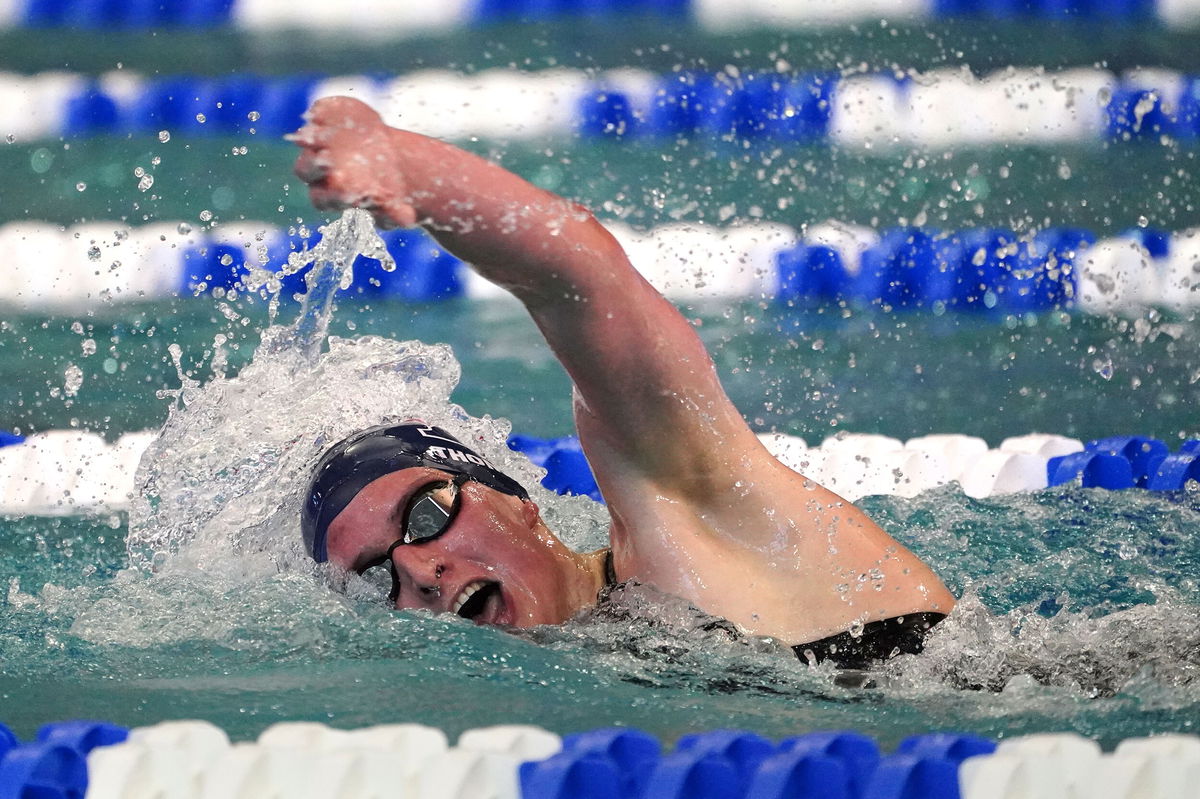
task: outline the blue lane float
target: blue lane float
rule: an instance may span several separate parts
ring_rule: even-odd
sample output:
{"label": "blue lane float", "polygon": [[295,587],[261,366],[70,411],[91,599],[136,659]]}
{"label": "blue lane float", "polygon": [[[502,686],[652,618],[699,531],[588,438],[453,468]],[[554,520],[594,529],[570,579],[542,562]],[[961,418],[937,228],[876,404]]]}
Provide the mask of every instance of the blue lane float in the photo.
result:
{"label": "blue lane float", "polygon": [[[805,73],[684,71],[661,74],[632,70],[595,74],[566,70],[549,73],[489,71],[506,79],[482,84],[478,76],[419,73],[396,76],[269,76],[249,73],[215,77],[183,74],[149,78],[123,72],[118,82],[107,76],[0,76],[7,87],[33,98],[45,113],[38,129],[31,128],[26,105],[0,110],[0,134],[8,127],[29,138],[156,135],[165,130],[173,136],[279,136],[300,127],[304,110],[318,97],[357,87],[358,96],[380,108],[388,120],[437,136],[483,135],[496,128],[504,138],[533,138],[549,135],[650,139],[705,137],[719,141],[886,147],[892,144],[1039,142],[1157,140],[1164,136],[1187,142],[1200,138],[1200,77],[1166,73],[1146,79],[1094,69],[1068,73],[1000,72],[977,78],[936,71],[923,75]],[[462,96],[464,112],[448,120],[445,104],[425,111],[420,98],[430,95]],[[477,120],[462,121],[478,101],[484,84],[494,98]],[[1024,107],[1017,98],[1043,91]],[[960,106],[973,109],[965,118]]]}
{"label": "blue lane float", "polygon": [[[1163,441],[1143,436],[1121,436],[1089,441],[1081,451],[1049,458],[1046,463],[1046,484],[1052,487],[1077,482],[1083,487],[1122,490],[1138,487],[1154,491],[1177,491],[1185,489],[1189,482],[1200,482],[1200,440],[1186,440],[1174,454]],[[526,455],[531,461],[547,470],[541,485],[561,495],[583,495],[602,502],[602,497],[576,436],[542,439],[526,435],[515,435],[509,438],[509,447]]]}
{"label": "blue lane float", "polygon": [[127,0],[25,0],[19,21],[29,28],[75,28],[88,30],[99,29],[109,30],[120,29],[143,30],[153,28],[205,29],[230,25],[234,0]]}
{"label": "blue lane float", "polygon": [[906,738],[894,752],[883,753],[871,737],[855,731],[815,731],[777,742],[745,730],[716,730],[684,736],[670,750],[648,733],[631,728],[591,730],[562,737],[533,726],[502,726],[467,730],[452,748],[442,730],[416,725],[386,725],[358,730],[339,730],[313,723],[276,724],[253,741],[232,746],[223,730],[203,721],[178,721],[130,730],[99,722],[68,722],[50,727],[105,730],[101,739],[39,734],[39,742],[20,743],[0,724],[0,799],[79,799],[84,796],[222,796],[231,799],[300,794],[311,799],[356,795],[415,795],[462,799],[485,794],[496,799],[895,799],[976,799],[1018,796],[1092,796],[1100,786],[1111,799],[1184,796],[1200,768],[1200,738],[1183,734],[1125,740],[1111,753],[1103,753],[1094,741],[1071,733],[1023,736],[998,742],[970,735],[936,732]]}
{"label": "blue lane float", "polygon": [[[209,28],[243,24],[243,20],[260,20],[283,16],[278,3],[271,0],[177,0],[165,3],[153,0],[28,0],[17,4],[15,23],[21,26],[92,29]],[[710,27],[729,27],[724,15],[712,12],[712,3],[706,0],[480,0],[472,3],[460,3],[443,12],[442,26],[449,29],[498,24],[529,23],[584,19],[617,22],[640,18],[669,20],[678,24],[690,22]],[[923,6],[897,9],[898,15],[921,18],[964,18],[985,21],[1022,19],[1100,22],[1133,25],[1159,20],[1182,25],[1192,20],[1187,5],[1151,0],[936,0]],[[780,13],[778,5],[749,2],[741,5],[741,25],[764,25],[777,20]],[[879,15],[879,3],[845,0],[850,7],[842,16],[863,19]],[[821,8],[807,10],[802,7],[788,12],[786,17],[797,24],[822,20]],[[395,25],[393,21],[380,18],[379,25]],[[420,22],[422,14],[412,14],[413,22]]]}
{"label": "blue lane float", "polygon": [[[673,301],[771,299],[786,305],[835,302],[857,307],[964,312],[1005,316],[1059,310],[1107,315],[1140,313],[1152,306],[1182,311],[1200,304],[1200,293],[1192,290],[1193,264],[1200,255],[1199,231],[1168,232],[1144,227],[1102,241],[1089,232],[1071,228],[1049,228],[1030,234],[992,227],[953,231],[906,227],[874,231],[833,222],[812,226],[807,234],[776,224],[746,224],[727,227],[670,225],[640,233],[618,224],[611,226],[636,268]],[[63,230],[47,223],[16,222],[0,226],[0,245],[17,263],[37,263],[39,268],[21,270],[0,288],[0,304],[33,307],[205,295],[281,283],[285,299],[304,291],[303,274],[287,269],[289,258],[320,241],[315,228],[299,225],[284,229],[258,222],[236,222],[203,231],[169,223],[140,228],[100,221]],[[397,269],[360,257],[355,266],[355,282],[345,296],[427,302],[456,298],[491,298],[499,293],[421,229],[381,233]],[[746,263],[753,263],[753,280],[747,280]],[[97,271],[97,260],[112,267]]]}
{"label": "blue lane float", "polygon": [[[353,266],[354,283],[345,293],[349,297],[370,298],[388,297],[413,302],[438,301],[463,295],[466,267],[461,260],[450,254],[423,230],[401,230],[379,231],[395,267],[389,270],[378,260],[359,255]],[[235,290],[242,288],[250,273],[246,250],[242,245],[200,237],[197,241],[181,250],[179,293],[185,296],[211,293],[214,289]],[[307,266],[295,272],[284,274],[290,255],[313,248],[320,240],[320,233],[300,225],[287,231],[276,231],[264,237],[265,261],[256,265],[279,275],[284,300],[305,292],[304,278],[311,267]]]}

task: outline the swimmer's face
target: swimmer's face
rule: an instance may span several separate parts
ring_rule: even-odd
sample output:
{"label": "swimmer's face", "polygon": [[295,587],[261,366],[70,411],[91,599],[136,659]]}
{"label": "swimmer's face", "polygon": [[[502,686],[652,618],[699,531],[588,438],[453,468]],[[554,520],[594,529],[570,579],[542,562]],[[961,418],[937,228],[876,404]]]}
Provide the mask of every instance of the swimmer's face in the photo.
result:
{"label": "swimmer's face", "polygon": [[360,574],[374,567],[387,568],[388,550],[392,548],[390,561],[395,570],[394,603],[397,609],[423,609],[438,613],[456,613],[479,624],[522,627],[563,622],[578,610],[571,587],[579,578],[575,555],[546,529],[536,505],[468,480],[458,489],[457,508],[444,532],[431,540],[391,547],[403,535],[406,512],[415,498],[428,497],[450,506],[452,476],[434,469],[415,467],[383,476],[364,487],[328,527],[327,545],[329,561]]}

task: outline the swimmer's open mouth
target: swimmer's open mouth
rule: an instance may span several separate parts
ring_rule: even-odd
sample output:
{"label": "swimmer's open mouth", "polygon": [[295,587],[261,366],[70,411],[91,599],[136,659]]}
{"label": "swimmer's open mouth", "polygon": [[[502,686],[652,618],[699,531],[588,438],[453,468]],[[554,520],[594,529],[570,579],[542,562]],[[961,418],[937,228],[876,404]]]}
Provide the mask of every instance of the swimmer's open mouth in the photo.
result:
{"label": "swimmer's open mouth", "polygon": [[474,581],[466,586],[455,599],[450,611],[469,620],[476,620],[483,614],[492,598],[499,596],[500,583],[488,581]]}

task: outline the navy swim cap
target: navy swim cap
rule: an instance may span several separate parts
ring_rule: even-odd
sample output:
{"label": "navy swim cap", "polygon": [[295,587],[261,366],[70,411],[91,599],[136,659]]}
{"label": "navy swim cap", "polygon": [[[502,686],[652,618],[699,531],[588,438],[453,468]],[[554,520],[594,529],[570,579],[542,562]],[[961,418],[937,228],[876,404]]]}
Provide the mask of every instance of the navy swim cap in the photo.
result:
{"label": "navy swim cap", "polygon": [[302,514],[302,533],[307,552],[319,563],[327,560],[326,536],[328,526],[367,484],[385,475],[408,468],[422,466],[462,476],[506,494],[528,500],[528,494],[520,484],[498,470],[443,429],[418,422],[406,422],[399,424],[383,424],[356,433],[337,443],[324,454],[314,470]]}

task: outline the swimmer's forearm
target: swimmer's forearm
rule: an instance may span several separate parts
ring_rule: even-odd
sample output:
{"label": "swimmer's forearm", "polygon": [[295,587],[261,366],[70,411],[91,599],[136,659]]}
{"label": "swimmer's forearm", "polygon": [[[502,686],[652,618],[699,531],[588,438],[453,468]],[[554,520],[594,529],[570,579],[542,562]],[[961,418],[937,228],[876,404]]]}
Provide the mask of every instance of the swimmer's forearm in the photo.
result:
{"label": "swimmer's forearm", "polygon": [[594,418],[605,428],[621,430],[620,439],[638,444],[639,452],[625,452],[650,473],[680,474],[682,458],[689,473],[702,474],[714,466],[685,443],[693,433],[707,444],[715,436],[731,442],[740,435],[752,435],[721,387],[709,355],[688,321],[637,272],[614,237],[584,207],[536,187],[497,165],[445,143],[398,129],[392,134],[400,154],[407,195],[418,220],[452,252],[475,266],[481,275],[511,291],[526,306],[554,352],[569,373]]}
{"label": "swimmer's forearm", "polygon": [[451,252],[473,265],[485,277],[512,291],[528,303],[560,296],[563,291],[583,290],[586,284],[612,269],[633,271],[616,242],[583,206],[541,189],[497,165],[446,143],[404,130],[393,130],[391,135],[403,160],[402,180],[417,219]]}

